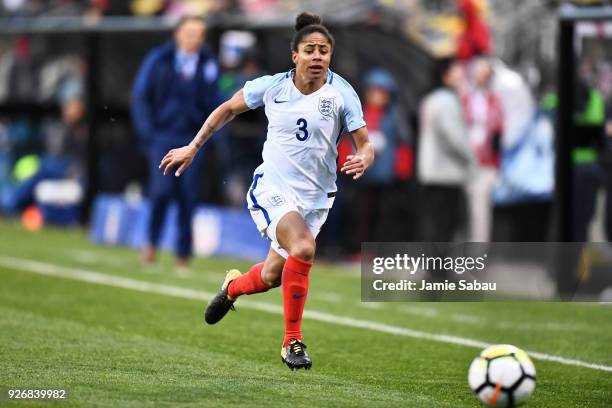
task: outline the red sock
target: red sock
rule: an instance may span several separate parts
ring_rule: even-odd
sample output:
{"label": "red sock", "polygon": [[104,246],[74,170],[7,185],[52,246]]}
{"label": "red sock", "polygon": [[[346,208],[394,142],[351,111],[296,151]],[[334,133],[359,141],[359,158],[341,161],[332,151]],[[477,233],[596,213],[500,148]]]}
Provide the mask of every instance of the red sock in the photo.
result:
{"label": "red sock", "polygon": [[264,263],[260,263],[252,266],[248,272],[230,282],[228,289],[228,296],[235,300],[238,296],[245,294],[253,294],[267,291],[269,288],[261,279],[261,273]]}
{"label": "red sock", "polygon": [[301,325],[302,317],[307,295],[309,283],[308,275],[313,263],[289,256],[284,266],[282,274],[282,283],[285,325],[285,336],[283,346],[287,345],[291,339],[297,339],[302,340]]}

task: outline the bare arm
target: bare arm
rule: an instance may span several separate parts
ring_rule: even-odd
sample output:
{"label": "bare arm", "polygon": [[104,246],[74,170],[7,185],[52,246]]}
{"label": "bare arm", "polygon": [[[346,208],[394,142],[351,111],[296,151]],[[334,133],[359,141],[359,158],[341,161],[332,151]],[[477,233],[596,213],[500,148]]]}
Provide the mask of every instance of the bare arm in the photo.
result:
{"label": "bare arm", "polygon": [[186,170],[201,147],[209,140],[212,135],[241,113],[250,110],[244,99],[243,91],[239,90],[228,100],[215,109],[207,118],[201,128],[191,142],[187,145],[180,148],[170,150],[164,157],[158,168],[163,169],[164,175],[171,171],[175,166],[180,165],[174,175],[179,176]]}
{"label": "bare arm", "polygon": [[342,166],[341,171],[348,175],[353,175],[353,179],[358,179],[363,175],[365,171],[374,161],[374,150],[368,138],[368,132],[366,127],[362,127],[351,133],[357,150],[356,154],[347,156],[347,160]]}
{"label": "bare arm", "polygon": [[199,131],[189,145],[195,147],[198,151],[213,134],[232,120],[239,114],[249,110],[249,109],[245,102],[242,89],[237,92],[228,100],[215,109],[208,117]]}

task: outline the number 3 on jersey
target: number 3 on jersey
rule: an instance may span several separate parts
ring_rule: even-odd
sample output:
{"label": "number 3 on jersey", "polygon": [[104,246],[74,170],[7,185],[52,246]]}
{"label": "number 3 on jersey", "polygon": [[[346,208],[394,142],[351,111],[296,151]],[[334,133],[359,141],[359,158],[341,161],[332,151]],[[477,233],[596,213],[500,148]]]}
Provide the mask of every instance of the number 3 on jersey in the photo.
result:
{"label": "number 3 on jersey", "polygon": [[307,121],[303,118],[299,118],[296,124],[301,127],[297,128],[299,132],[303,132],[303,134],[297,133],[296,134],[296,139],[300,141],[304,141],[308,138],[309,134],[307,128]]}

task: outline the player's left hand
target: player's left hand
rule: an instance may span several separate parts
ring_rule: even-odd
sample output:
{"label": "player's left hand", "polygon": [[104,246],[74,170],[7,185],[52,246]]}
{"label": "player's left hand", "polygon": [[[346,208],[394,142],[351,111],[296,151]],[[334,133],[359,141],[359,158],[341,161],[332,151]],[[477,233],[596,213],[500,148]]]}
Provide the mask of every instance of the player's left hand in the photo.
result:
{"label": "player's left hand", "polygon": [[369,165],[369,163],[367,163],[365,155],[359,154],[349,155],[348,154],[346,162],[342,165],[344,166],[339,170],[347,175],[353,175],[353,179],[357,179],[362,176]]}

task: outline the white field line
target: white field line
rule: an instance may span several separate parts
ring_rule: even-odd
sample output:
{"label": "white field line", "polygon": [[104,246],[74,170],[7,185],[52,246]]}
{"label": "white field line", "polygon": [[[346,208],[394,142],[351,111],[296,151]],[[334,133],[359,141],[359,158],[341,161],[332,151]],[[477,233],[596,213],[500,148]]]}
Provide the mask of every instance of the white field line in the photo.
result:
{"label": "white field line", "polygon": [[[527,330],[572,331],[588,331],[589,327],[582,326],[580,327],[551,322],[545,323],[527,323],[507,321],[498,321],[491,323],[480,317],[472,315],[453,313],[447,313],[440,315],[437,309],[423,306],[402,306],[398,310],[402,313],[423,317],[439,318],[465,324],[480,326],[484,325],[504,329]],[[106,256],[92,250],[66,250],[66,253],[79,262],[90,264],[110,263],[115,266],[122,264],[120,260]],[[309,294],[309,298],[315,298],[321,301],[338,304],[344,301],[343,296],[333,292],[318,291]],[[217,284],[222,280],[226,273],[207,271],[203,275],[205,280]],[[190,270],[175,269],[173,273],[179,278],[188,279],[192,278],[195,274]],[[365,303],[360,302],[357,306],[377,310],[384,307],[385,303]],[[159,264],[146,266],[144,273],[157,274],[162,271]]]}
{"label": "white field line", "polygon": [[358,301],[360,302],[356,302],[357,306],[367,309],[375,310],[379,310],[384,308],[384,307],[383,303],[377,302],[364,302]]}
{"label": "white field line", "polygon": [[398,308],[398,311],[405,314],[408,314],[420,317],[428,317],[432,318],[438,316],[439,312],[437,309],[431,307],[423,306],[402,305],[402,306]]}
{"label": "white field line", "polygon": [[476,326],[484,326],[502,329],[527,330],[543,330],[559,332],[560,331],[587,332],[593,329],[585,325],[570,325],[562,323],[549,322],[543,323],[533,323],[517,322],[502,320],[491,322],[484,318],[474,315],[447,312],[441,313],[435,308],[420,306],[406,306],[398,307],[397,311],[404,314],[408,314],[416,316],[420,318],[432,318],[464,324]]}
{"label": "white field line", "polygon": [[[313,297],[319,300],[331,303],[336,303],[334,304],[342,303],[343,299],[343,297],[342,296],[337,294],[338,293],[323,291],[317,291],[316,293],[312,293],[312,297]],[[309,292],[309,297],[310,299],[311,295]]]}
{"label": "white field line", "polygon": [[120,259],[102,255],[97,252],[90,250],[77,250],[71,249],[64,252],[73,259],[77,260],[79,262],[89,264],[98,264],[102,262],[113,265],[114,266],[121,265],[122,261]]}
{"label": "white field line", "polygon": [[[71,268],[32,260],[0,256],[0,266],[48,276],[58,277],[149,293],[158,294],[201,301],[206,301],[213,297],[213,293],[168,285],[154,283],[123,277],[109,275],[77,268]],[[339,325],[426,340],[483,349],[491,344],[482,341],[449,335],[431,333],[370,321],[315,311],[304,311],[304,318]],[[608,366],[594,363],[531,351],[526,352],[536,359],[555,362],[566,365],[588,368],[601,371],[612,372],[612,366]],[[276,314],[284,314],[281,306],[263,302],[253,301],[242,299],[239,306]]]}

